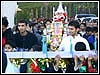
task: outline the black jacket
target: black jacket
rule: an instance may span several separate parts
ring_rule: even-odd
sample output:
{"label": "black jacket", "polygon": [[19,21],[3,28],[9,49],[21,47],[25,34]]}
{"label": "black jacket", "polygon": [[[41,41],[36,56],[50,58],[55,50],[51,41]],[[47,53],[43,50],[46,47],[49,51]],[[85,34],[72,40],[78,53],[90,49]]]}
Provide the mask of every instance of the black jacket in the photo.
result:
{"label": "black jacket", "polygon": [[21,48],[27,49],[31,49],[32,47],[33,46],[37,44],[38,44],[38,42],[37,37],[33,34],[29,32],[28,33],[26,36],[21,36],[20,33],[18,33],[14,34],[14,36],[13,40],[16,46],[16,47]]}
{"label": "black jacket", "polygon": [[8,28],[3,34],[2,32],[2,37],[6,38],[6,41],[10,41],[8,40],[12,41],[13,37],[13,33],[11,29],[12,28]]}

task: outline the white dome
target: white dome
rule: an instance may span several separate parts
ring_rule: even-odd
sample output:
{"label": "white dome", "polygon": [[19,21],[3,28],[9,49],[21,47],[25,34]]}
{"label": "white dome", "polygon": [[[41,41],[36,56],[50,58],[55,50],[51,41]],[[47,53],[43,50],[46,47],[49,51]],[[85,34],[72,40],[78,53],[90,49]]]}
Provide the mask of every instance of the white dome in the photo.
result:
{"label": "white dome", "polygon": [[64,13],[64,10],[62,6],[62,2],[59,2],[59,5],[57,11],[56,10],[55,14],[60,13]]}

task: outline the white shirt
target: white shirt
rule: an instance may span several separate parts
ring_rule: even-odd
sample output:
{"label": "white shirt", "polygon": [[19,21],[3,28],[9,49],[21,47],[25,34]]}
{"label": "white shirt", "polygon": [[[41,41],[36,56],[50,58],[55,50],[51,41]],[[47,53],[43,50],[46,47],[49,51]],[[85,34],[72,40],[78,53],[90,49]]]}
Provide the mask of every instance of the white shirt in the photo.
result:
{"label": "white shirt", "polygon": [[85,43],[86,47],[86,50],[90,50],[89,44],[87,40],[84,38],[78,35],[77,37],[76,35],[74,39],[72,36],[68,36],[62,39],[62,41],[58,49],[58,51],[65,51],[70,52],[70,43],[71,45],[70,39],[72,39],[72,51],[75,51],[75,45],[77,42],[81,42]]}
{"label": "white shirt", "polygon": [[10,60],[7,56],[7,66],[5,72],[6,73],[20,73],[20,69],[18,67],[17,68],[13,62],[12,64]]}

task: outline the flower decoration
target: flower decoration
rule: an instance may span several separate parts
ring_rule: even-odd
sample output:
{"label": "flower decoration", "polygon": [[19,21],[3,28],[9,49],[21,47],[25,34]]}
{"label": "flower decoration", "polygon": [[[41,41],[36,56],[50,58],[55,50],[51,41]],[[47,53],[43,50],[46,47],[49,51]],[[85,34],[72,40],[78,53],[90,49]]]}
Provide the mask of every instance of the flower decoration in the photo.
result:
{"label": "flower decoration", "polygon": [[41,71],[39,66],[38,65],[38,61],[36,59],[36,61],[31,58],[32,62],[31,62],[30,66],[32,73],[40,73]]}

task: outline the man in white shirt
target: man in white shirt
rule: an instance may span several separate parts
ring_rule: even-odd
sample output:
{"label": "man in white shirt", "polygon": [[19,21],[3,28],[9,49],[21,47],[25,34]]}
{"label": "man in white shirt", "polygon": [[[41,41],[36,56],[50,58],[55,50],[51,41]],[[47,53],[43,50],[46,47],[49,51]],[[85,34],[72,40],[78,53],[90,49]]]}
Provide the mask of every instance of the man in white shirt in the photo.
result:
{"label": "man in white shirt", "polygon": [[68,27],[70,35],[62,39],[62,41],[58,49],[58,51],[65,51],[70,52],[72,48],[72,51],[75,51],[75,45],[77,42],[81,42],[85,43],[86,47],[86,50],[90,50],[89,44],[87,40],[76,33],[79,31],[80,26],[78,22],[74,20],[72,21],[70,21],[68,25]]}
{"label": "man in white shirt", "polygon": [[[78,33],[80,26],[78,22],[74,20],[72,21],[70,21],[68,25],[68,27],[70,35],[62,39],[62,41],[58,49],[58,51],[64,51],[65,53],[70,52],[72,55],[73,58],[73,53],[75,50],[75,46],[77,42],[83,42],[86,46],[86,50],[90,50],[89,44],[87,40],[79,35],[78,35],[77,31]],[[76,59],[75,63],[74,70],[75,71],[77,72],[78,68],[78,64]]]}

